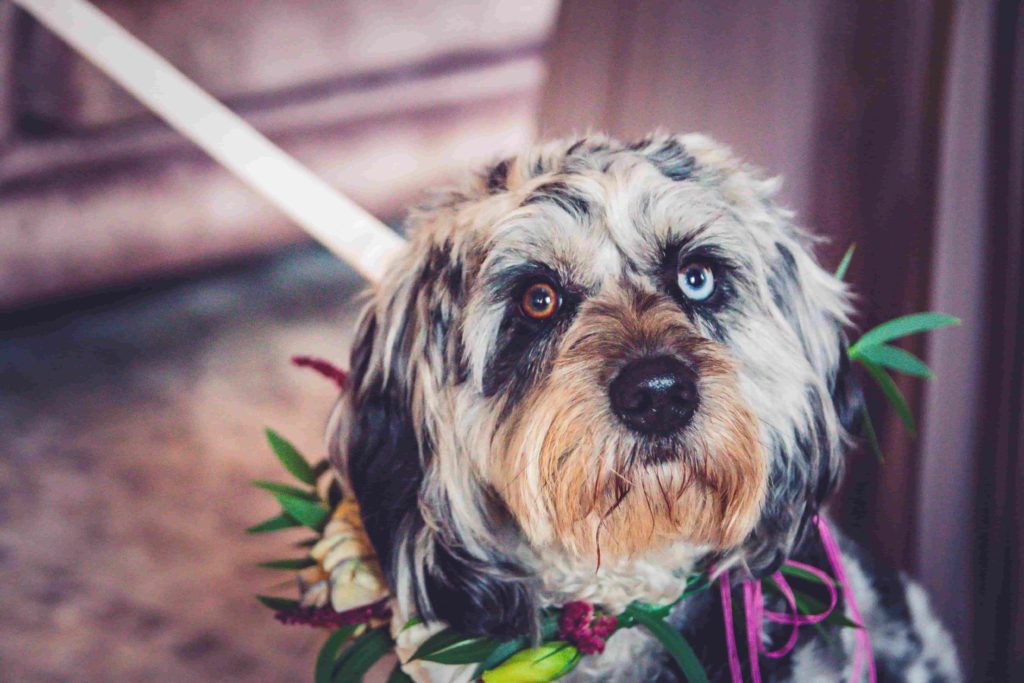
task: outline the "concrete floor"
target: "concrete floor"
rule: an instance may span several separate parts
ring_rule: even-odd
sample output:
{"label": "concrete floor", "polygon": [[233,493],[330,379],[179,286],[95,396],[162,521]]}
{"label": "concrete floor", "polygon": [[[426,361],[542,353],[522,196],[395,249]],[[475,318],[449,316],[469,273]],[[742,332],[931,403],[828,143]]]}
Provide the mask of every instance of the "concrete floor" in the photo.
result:
{"label": "concrete floor", "polygon": [[286,575],[254,567],[255,562],[294,554],[283,535],[245,536],[243,528],[275,513],[276,503],[247,484],[251,478],[281,478],[282,471],[263,442],[262,427],[271,426],[288,436],[310,457],[322,456],[322,430],[335,394],[331,384],[310,371],[291,368],[288,357],[298,353],[315,354],[345,365],[361,280],[323,251],[306,248],[246,266],[178,283],[166,284],[0,319],[0,617],[0,681],[192,681],[203,680],[308,681],[323,633],[303,627],[283,627],[251,596],[273,590]]}

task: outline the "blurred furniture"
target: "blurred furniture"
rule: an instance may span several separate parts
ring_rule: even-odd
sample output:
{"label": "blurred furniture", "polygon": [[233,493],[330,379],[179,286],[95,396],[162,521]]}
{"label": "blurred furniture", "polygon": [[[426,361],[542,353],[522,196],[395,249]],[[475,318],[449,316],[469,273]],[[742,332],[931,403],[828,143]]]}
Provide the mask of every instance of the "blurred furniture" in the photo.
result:
{"label": "blurred furniture", "polygon": [[[536,97],[543,74],[540,52],[554,17],[557,0],[458,0],[453,2],[326,0],[286,3],[269,0],[99,0],[94,3],[301,160],[380,216],[394,217],[426,188],[442,182],[454,171],[490,158],[532,138]],[[0,310],[265,250],[302,239],[301,234],[258,198],[143,109],[129,95],[7,2],[0,7]]]}

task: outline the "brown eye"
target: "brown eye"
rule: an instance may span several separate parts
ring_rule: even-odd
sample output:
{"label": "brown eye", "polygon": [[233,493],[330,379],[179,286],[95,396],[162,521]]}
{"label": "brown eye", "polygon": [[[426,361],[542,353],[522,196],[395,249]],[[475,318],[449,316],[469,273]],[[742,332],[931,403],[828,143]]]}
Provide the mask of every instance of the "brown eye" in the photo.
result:
{"label": "brown eye", "polygon": [[522,295],[521,306],[523,313],[527,316],[534,319],[546,319],[553,315],[559,308],[560,300],[558,293],[553,286],[545,282],[540,282],[530,285]]}

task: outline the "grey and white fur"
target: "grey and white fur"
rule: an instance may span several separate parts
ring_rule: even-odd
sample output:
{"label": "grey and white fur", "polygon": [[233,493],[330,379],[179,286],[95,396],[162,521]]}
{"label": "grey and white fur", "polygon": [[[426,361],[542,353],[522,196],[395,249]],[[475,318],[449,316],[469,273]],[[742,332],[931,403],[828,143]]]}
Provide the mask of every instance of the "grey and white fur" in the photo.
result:
{"label": "grey and white fur", "polygon": [[[710,568],[729,568],[735,580],[769,575],[790,557],[828,568],[811,521],[836,488],[861,398],[846,356],[850,293],[813,256],[814,241],[773,198],[778,186],[706,136],[658,134],[628,145],[600,135],[543,144],[495,165],[410,215],[408,246],[370,295],[352,352],[350,387],[336,409],[331,432],[334,463],[361,506],[366,527],[403,612],[448,623],[469,634],[535,634],[540,608],[584,598],[614,613],[632,601],[665,602],[678,596],[688,575]],[[868,559],[842,538],[846,567],[874,646],[880,680],[956,681],[961,679],[954,649],[917,585]],[[678,673],[656,642],[636,628],[613,635],[603,655],[584,658],[572,680],[617,681],[676,680]],[[849,628],[823,634],[805,627],[791,656],[761,663],[764,680],[848,680],[854,639]],[[671,619],[694,646],[712,680],[728,680],[722,617],[712,590],[677,606]],[[768,640],[782,635],[767,627]]]}

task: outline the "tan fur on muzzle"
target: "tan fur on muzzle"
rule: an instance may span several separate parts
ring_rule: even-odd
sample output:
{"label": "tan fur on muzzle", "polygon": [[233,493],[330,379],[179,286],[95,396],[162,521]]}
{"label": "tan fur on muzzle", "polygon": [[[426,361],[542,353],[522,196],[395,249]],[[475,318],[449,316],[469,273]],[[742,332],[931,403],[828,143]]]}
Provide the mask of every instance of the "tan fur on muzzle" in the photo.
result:
{"label": "tan fur on muzzle", "polygon": [[[740,395],[736,370],[722,345],[702,337],[670,298],[618,289],[596,297],[584,305],[564,338],[546,381],[523,399],[497,436],[505,457],[493,463],[492,479],[524,533],[535,547],[557,546],[579,557],[614,558],[681,541],[723,549],[738,545],[756,524],[765,493],[767,471],[755,417]],[[699,405],[689,426],[678,436],[653,440],[629,431],[611,410],[607,387],[620,368],[631,359],[670,354],[691,365],[698,377]]]}

